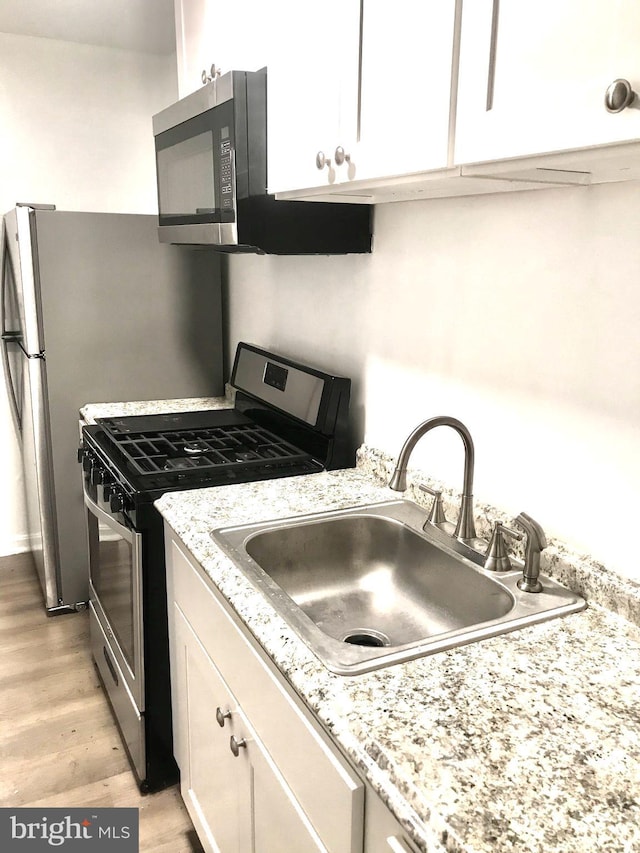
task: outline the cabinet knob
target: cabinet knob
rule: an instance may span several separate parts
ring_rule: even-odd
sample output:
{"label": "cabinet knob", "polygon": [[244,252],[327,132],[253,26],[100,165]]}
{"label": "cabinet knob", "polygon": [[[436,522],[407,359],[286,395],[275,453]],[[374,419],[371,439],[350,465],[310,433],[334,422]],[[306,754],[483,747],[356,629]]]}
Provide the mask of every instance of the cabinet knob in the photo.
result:
{"label": "cabinet knob", "polygon": [[236,739],[235,736],[230,736],[230,749],[234,756],[238,758],[241,748],[247,748],[247,744],[246,739],[242,738],[240,739]]}
{"label": "cabinet knob", "polygon": [[636,101],[637,96],[628,80],[624,79],[615,79],[606,90],[604,101],[606,110],[611,113],[618,113],[630,106]]}
{"label": "cabinet knob", "polygon": [[224,727],[226,719],[231,719],[231,712],[228,710],[223,712],[221,708],[217,706],[216,711],[216,720],[220,727]]}
{"label": "cabinet knob", "polygon": [[215,79],[221,75],[221,69],[214,64],[212,64],[209,72],[205,69],[202,70],[201,77],[202,83],[205,84],[210,82]]}
{"label": "cabinet knob", "polygon": [[351,159],[350,154],[346,153],[342,146],[338,146],[335,151],[334,159],[337,166],[341,166],[345,162],[350,163]]}
{"label": "cabinet knob", "polygon": [[326,158],[324,152],[318,151],[316,158],[316,166],[318,170],[322,170],[326,165],[330,170],[331,164],[331,160],[328,158]]}

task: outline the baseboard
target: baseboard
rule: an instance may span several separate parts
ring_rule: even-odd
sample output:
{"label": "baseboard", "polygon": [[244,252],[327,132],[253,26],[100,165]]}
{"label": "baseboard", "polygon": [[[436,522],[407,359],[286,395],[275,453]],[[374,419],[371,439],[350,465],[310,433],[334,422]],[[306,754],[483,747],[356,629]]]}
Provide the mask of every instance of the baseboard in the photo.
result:
{"label": "baseboard", "polygon": [[23,534],[25,535],[14,536],[0,541],[0,556],[8,556],[27,552],[31,550],[30,543],[30,538],[28,534]]}

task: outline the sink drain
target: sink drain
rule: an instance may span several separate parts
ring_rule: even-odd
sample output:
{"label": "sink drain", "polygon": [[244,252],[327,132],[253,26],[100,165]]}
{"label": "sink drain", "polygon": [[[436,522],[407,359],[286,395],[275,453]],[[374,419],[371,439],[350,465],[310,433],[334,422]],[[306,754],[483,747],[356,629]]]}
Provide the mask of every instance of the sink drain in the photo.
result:
{"label": "sink drain", "polygon": [[388,636],[376,630],[363,628],[352,631],[343,636],[342,641],[348,643],[355,645],[373,647],[379,647],[390,646],[391,642]]}

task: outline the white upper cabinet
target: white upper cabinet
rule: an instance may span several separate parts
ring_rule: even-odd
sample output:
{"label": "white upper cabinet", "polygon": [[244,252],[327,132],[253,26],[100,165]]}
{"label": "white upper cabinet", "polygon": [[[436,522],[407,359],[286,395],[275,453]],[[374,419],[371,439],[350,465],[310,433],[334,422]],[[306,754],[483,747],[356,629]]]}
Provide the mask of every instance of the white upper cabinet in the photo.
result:
{"label": "white upper cabinet", "polygon": [[627,79],[635,90],[640,89],[640,3],[636,0],[562,0],[526,0],[475,0],[463,4],[455,151],[455,162],[461,164],[503,159],[614,143],[640,138],[640,108],[626,108],[616,114],[605,109],[605,91],[618,78]]}
{"label": "white upper cabinet", "polygon": [[330,0],[320,5],[305,3],[298,0],[279,0],[276,4],[281,26],[275,36],[275,47],[268,65],[268,181],[270,193],[332,184],[346,177],[349,162],[337,166],[335,152],[340,146],[348,155],[353,151],[357,138],[360,0]]}
{"label": "white upper cabinet", "polygon": [[381,0],[345,0],[314,7],[298,2],[289,3],[280,45],[269,64],[269,190],[277,193],[306,188],[339,186],[357,180],[442,168],[447,166],[454,32],[455,0],[438,0],[417,4],[412,0],[398,0],[391,6]]}
{"label": "white upper cabinet", "polygon": [[[233,0],[175,0],[179,89],[181,97],[202,85],[202,71],[268,68],[268,190],[280,197],[367,203],[542,187],[548,185],[640,178],[640,100],[632,95],[640,89],[640,4],[637,0],[466,0],[394,0],[328,0],[321,6],[294,0]],[[606,110],[605,95],[615,81],[629,81],[632,102],[616,112]],[[610,98],[623,105],[625,82],[620,82]]]}
{"label": "white upper cabinet", "polygon": [[445,168],[448,162],[452,69],[454,50],[455,0],[442,0],[417,3],[413,0],[397,0],[391,4],[377,0],[364,0],[362,26],[362,55],[360,133],[360,146],[353,178],[372,178]]}
{"label": "white upper cabinet", "polygon": [[223,74],[231,70],[257,70],[267,65],[267,51],[270,45],[269,22],[273,20],[273,4],[251,0],[234,0],[230,3],[219,0],[175,0],[178,83],[179,96],[183,97],[199,88],[203,84],[202,71],[211,77],[212,65]]}

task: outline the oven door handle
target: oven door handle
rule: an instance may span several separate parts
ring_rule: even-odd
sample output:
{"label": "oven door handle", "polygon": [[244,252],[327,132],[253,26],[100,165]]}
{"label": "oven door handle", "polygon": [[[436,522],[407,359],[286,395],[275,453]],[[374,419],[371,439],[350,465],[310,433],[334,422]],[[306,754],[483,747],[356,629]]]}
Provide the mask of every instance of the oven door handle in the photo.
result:
{"label": "oven door handle", "polygon": [[84,502],[89,511],[100,521],[112,529],[127,542],[133,546],[135,533],[124,525],[119,522],[112,514],[108,513],[101,508],[92,500],[88,494],[84,490]]}

